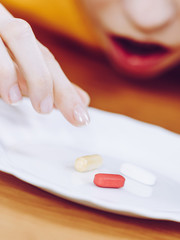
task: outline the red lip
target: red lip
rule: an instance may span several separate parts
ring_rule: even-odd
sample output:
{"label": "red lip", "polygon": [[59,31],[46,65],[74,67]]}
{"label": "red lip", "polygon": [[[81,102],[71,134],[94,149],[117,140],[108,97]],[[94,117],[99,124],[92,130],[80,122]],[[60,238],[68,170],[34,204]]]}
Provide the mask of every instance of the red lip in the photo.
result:
{"label": "red lip", "polygon": [[142,43],[131,40],[126,38],[116,37],[112,36],[114,37],[110,37],[111,45],[111,49],[110,54],[115,62],[116,62],[116,64],[125,69],[135,73],[141,73],[148,72],[154,69],[169,53],[169,49],[162,46],[158,44],[150,43]]}

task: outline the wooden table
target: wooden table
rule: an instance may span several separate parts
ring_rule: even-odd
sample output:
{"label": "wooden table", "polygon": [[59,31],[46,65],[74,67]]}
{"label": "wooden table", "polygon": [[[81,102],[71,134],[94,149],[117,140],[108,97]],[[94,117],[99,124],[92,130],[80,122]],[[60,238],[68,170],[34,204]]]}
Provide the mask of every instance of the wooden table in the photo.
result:
{"label": "wooden table", "polygon": [[[115,215],[88,208],[62,199],[45,192],[4,173],[0,173],[0,239],[5,240],[40,240],[56,240],[85,239],[89,240],[132,239],[137,240],[159,239],[167,240],[180,239],[180,224],[172,222],[164,221],[145,220]],[[62,67],[71,81],[75,82],[88,91],[92,99],[91,106],[114,112],[122,113],[137,119],[159,125],[175,132],[180,133],[180,75],[177,67],[177,69],[153,80],[144,82],[134,81],[120,75],[113,70],[102,54],[88,51],[75,44],[73,45],[65,39],[48,33],[34,25],[34,29],[41,41],[49,47],[61,63]]]}

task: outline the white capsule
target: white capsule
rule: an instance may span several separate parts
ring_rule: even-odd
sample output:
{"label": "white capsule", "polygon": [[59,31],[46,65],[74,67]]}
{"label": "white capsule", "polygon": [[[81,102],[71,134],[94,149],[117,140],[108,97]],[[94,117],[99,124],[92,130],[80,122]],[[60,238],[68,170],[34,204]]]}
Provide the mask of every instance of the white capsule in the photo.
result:
{"label": "white capsule", "polygon": [[156,182],[156,176],[150,172],[142,168],[132,164],[128,163],[123,163],[120,168],[121,173],[126,176],[141,183],[148,185],[154,185]]}
{"label": "white capsule", "polygon": [[75,164],[75,169],[80,172],[84,172],[89,171],[96,169],[102,165],[103,160],[101,156],[97,154],[93,154],[95,155],[89,155],[80,157],[76,159]]}
{"label": "white capsule", "polygon": [[124,184],[124,189],[128,192],[137,196],[146,198],[151,197],[151,196],[153,192],[153,186],[148,185],[144,184],[141,183],[130,178],[126,178],[125,185]]}

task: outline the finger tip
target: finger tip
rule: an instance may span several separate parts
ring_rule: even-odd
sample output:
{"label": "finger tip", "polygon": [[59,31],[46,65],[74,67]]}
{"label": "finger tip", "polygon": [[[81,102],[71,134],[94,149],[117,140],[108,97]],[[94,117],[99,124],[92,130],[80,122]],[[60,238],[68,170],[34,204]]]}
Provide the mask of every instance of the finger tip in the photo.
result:
{"label": "finger tip", "polygon": [[77,104],[74,108],[73,112],[73,116],[75,121],[77,124],[77,125],[81,126],[88,125],[90,122],[90,117],[86,107],[81,104]]}

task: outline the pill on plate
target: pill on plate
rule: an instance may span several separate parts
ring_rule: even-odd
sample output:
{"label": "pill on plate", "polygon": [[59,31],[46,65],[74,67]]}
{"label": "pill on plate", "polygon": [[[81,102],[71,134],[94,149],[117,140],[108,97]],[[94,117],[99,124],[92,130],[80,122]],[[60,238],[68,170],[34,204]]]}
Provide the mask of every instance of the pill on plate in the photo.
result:
{"label": "pill on plate", "polygon": [[101,156],[97,154],[93,154],[95,155],[89,155],[80,157],[75,160],[75,169],[80,172],[84,172],[89,171],[96,169],[102,165],[103,160]]}
{"label": "pill on plate", "polygon": [[123,163],[120,168],[120,172],[124,175],[132,179],[144,184],[149,185],[154,185],[156,182],[156,176],[150,172],[143,168],[142,168],[130,163]]}
{"label": "pill on plate", "polygon": [[119,188],[123,187],[125,182],[125,178],[123,176],[116,174],[112,174],[98,173],[100,174],[96,174],[94,178],[94,184],[98,186],[98,187],[107,188]]}

